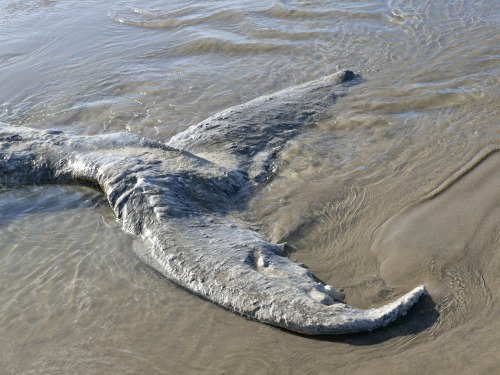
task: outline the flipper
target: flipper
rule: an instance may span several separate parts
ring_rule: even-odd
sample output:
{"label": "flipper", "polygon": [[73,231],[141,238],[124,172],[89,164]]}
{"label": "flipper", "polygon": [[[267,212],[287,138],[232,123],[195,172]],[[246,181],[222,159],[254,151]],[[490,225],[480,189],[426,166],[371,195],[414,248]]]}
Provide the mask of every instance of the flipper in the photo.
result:
{"label": "flipper", "polygon": [[[39,131],[28,128],[0,125],[0,184],[11,186],[34,184],[80,184],[93,186],[103,191],[125,230],[142,237],[144,246],[137,250],[142,259],[168,278],[191,291],[230,310],[260,321],[305,334],[338,334],[372,330],[386,325],[408,311],[426,291],[420,286],[393,302],[377,309],[361,310],[336,301],[338,294],[333,287],[316,282],[309,271],[282,255],[283,245],[270,243],[231,214],[241,190],[262,180],[269,172],[266,168],[271,156],[304,124],[327,107],[327,102],[333,98],[333,88],[352,73],[343,72],[328,78],[277,93],[225,111],[180,134],[167,145],[128,133],[92,136],[72,136],[56,131]],[[211,136],[219,146],[211,145]]]}
{"label": "flipper", "polygon": [[189,151],[199,156],[230,169],[239,169],[247,172],[252,180],[263,183],[272,171],[272,164],[277,154],[288,140],[297,135],[300,129],[307,125],[319,120],[323,112],[331,108],[337,97],[346,93],[341,85],[353,80],[356,76],[352,71],[346,70],[301,85],[286,89],[270,95],[262,96],[248,102],[222,111],[193,126],[171,138],[167,144],[173,147]]}

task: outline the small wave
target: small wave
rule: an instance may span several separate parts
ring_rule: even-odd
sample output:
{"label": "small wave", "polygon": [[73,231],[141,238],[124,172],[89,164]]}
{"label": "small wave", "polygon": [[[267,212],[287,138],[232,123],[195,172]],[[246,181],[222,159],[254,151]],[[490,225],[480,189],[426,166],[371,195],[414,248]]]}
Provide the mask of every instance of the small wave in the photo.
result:
{"label": "small wave", "polygon": [[388,3],[388,13],[386,17],[389,23],[398,25],[405,28],[415,29],[419,27],[424,21],[426,17],[427,10],[419,10],[415,4],[411,3],[406,4],[402,1],[393,0]]}
{"label": "small wave", "polygon": [[235,42],[217,38],[207,37],[203,37],[198,39],[186,42],[168,49],[168,51],[149,53],[143,56],[147,58],[156,58],[160,57],[164,54],[180,56],[185,56],[205,54],[246,54],[253,53],[282,52],[290,51],[291,47],[286,45],[272,43],[252,42]]}
{"label": "small wave", "polygon": [[390,22],[401,25],[411,25],[419,23],[422,19],[422,16],[415,12],[410,12],[395,8],[391,10],[389,15],[388,16]]}
{"label": "small wave", "polygon": [[6,3],[1,9],[2,11],[2,16],[9,15],[18,15],[22,14],[27,15],[35,13],[48,8],[54,7],[58,2],[58,0],[43,0],[45,1],[37,0],[33,0],[29,1],[25,0],[13,0]]}
{"label": "small wave", "polygon": [[303,8],[285,6],[281,4],[274,4],[274,5],[265,10],[259,11],[257,13],[264,16],[272,18],[279,18],[285,20],[294,20],[303,19],[307,20],[330,19],[334,18],[343,19],[381,19],[381,12],[377,9],[372,9],[368,8],[364,9],[355,9],[351,8],[341,9],[337,8],[329,10],[324,8],[315,9],[311,8],[307,9]]}
{"label": "small wave", "polygon": [[10,63],[12,63],[21,60],[23,55],[20,53],[7,53],[0,55],[0,65],[2,65],[4,66]]}
{"label": "small wave", "polygon": [[259,39],[277,39],[286,40],[299,41],[311,39],[318,39],[324,37],[325,33],[320,31],[314,32],[316,31],[304,32],[289,32],[272,29],[267,29],[263,30],[259,30],[255,31],[254,36]]}
{"label": "small wave", "polygon": [[237,23],[244,18],[244,14],[239,11],[231,9],[216,10],[207,13],[207,9],[201,9],[197,6],[189,6],[184,8],[168,11],[157,9],[148,10],[134,7],[124,6],[116,6],[109,11],[109,17],[116,22],[132,26],[157,29],[173,29],[181,27],[187,27],[203,25],[212,22],[232,22]]}
{"label": "small wave", "polygon": [[[420,113],[429,113],[435,110],[444,110],[460,106],[466,103],[470,103],[481,99],[482,95],[481,91],[476,87],[474,87],[474,81],[467,77],[459,79],[438,81],[428,81],[417,84],[416,83],[398,88],[394,88],[393,95],[393,99],[389,102],[374,102],[369,105],[371,111],[385,111],[390,104],[391,113],[407,113],[411,112]],[[408,102],[407,97],[413,97],[412,101]]]}

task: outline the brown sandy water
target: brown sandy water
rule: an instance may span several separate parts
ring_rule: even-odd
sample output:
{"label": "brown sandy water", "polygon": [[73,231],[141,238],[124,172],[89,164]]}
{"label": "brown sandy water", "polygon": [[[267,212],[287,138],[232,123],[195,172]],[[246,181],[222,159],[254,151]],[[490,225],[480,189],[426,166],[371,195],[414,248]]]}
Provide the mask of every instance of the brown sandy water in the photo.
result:
{"label": "brown sandy water", "polygon": [[292,258],[305,264],[322,280],[345,289],[347,303],[362,307],[377,306],[421,283],[427,284],[430,294],[413,312],[387,329],[351,336],[315,338],[304,337],[241,318],[182,290],[144,265],[133,253],[134,239],[121,231],[103,197],[93,190],[71,187],[36,187],[0,191],[0,372],[8,374],[169,374],[173,373],[344,374],[493,374],[500,367],[500,182],[499,122],[500,4],[496,1],[457,2],[447,1],[328,2],[324,1],[152,1],[75,1],[7,0],[0,5],[0,121],[40,128],[56,128],[82,135],[128,130],[162,141],[217,111],[267,93],[347,68],[362,74],[364,82],[351,88],[321,124],[304,131],[281,155],[278,173],[271,183],[253,199],[246,215],[272,240],[289,243]]}

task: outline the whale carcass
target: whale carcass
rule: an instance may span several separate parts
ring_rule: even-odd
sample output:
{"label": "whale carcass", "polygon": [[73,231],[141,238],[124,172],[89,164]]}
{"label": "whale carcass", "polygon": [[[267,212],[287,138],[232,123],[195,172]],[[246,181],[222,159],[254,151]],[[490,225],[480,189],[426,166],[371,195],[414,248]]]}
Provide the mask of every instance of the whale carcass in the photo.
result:
{"label": "whale carcass", "polygon": [[339,301],[341,295],[333,287],[316,281],[310,272],[284,255],[283,245],[271,243],[240,219],[237,213],[255,190],[264,185],[273,171],[273,161],[284,144],[304,126],[317,120],[334,102],[336,97],[344,92],[346,83],[354,78],[353,72],[343,71],[321,79],[275,93],[223,111],[175,136],[166,144],[128,133],[87,136],[70,135],[54,130],[41,130],[0,124],[0,184],[4,186],[43,184],[78,184],[96,187],[104,192],[124,230],[141,237],[144,244],[137,251],[141,259],[177,284],[225,308],[262,322],[305,334],[340,334],[372,330],[388,324],[407,312],[425,292],[425,287],[419,286],[395,301],[379,308],[366,310],[357,309]]}

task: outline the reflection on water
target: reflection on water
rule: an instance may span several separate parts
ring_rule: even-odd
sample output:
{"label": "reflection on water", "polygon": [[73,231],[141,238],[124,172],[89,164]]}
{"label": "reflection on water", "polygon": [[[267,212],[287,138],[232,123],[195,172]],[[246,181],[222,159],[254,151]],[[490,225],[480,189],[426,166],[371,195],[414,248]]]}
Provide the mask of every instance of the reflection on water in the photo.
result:
{"label": "reflection on water", "polygon": [[427,284],[432,296],[404,319],[383,330],[360,335],[316,339],[296,335],[244,319],[185,292],[142,264],[133,253],[133,239],[120,230],[100,193],[85,188],[40,187],[0,191],[0,277],[3,287],[0,296],[0,360],[6,373],[114,373],[118,374],[219,373],[416,373],[495,373],[500,362],[496,348],[499,339],[500,233],[498,152],[492,154],[442,193],[431,198],[427,195],[486,147],[500,144],[499,118],[500,4],[492,0],[471,2],[391,0],[383,3],[364,1],[223,1],[219,2],[110,0],[90,1],[7,0],[0,5],[0,121],[39,128],[60,128],[72,133],[87,134],[128,130],[162,141],[219,110],[273,91],[347,68],[362,74],[364,82],[351,88],[322,123],[301,133],[280,156],[277,177],[254,198],[246,215],[272,240],[288,242],[294,259],[304,263],[322,280],[345,289],[347,303],[362,307],[378,305],[422,282]]}

